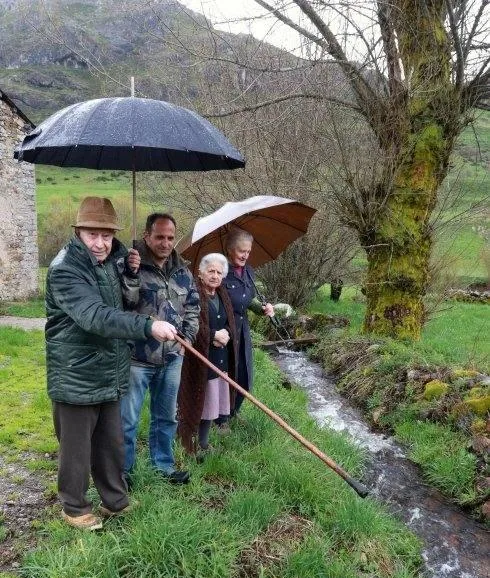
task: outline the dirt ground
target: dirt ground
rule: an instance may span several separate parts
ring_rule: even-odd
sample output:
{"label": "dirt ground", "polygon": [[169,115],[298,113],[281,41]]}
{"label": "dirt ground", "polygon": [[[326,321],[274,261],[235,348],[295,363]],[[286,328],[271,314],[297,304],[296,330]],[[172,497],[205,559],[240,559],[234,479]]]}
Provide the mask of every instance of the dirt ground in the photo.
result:
{"label": "dirt ground", "polygon": [[0,325],[7,326],[15,327],[23,329],[28,330],[36,329],[43,330],[47,319],[41,318],[26,318],[10,316],[0,316]]}
{"label": "dirt ground", "polygon": [[[32,472],[25,466],[30,459],[39,459],[40,456],[25,452],[11,460],[0,454],[0,572],[8,572],[15,573],[20,566],[20,560],[28,550],[34,548],[36,540],[35,521],[40,520],[46,514],[46,508],[53,504],[53,498],[45,498],[45,491],[50,479],[45,473]],[[16,327],[28,330],[35,329],[44,329],[45,319],[33,319],[5,316],[0,316],[0,325]],[[44,458],[53,459],[48,453]]]}
{"label": "dirt ground", "polygon": [[[35,546],[36,538],[35,528],[33,523],[45,516],[46,508],[53,504],[54,499],[45,497],[46,487],[49,481],[48,476],[30,471],[25,465],[30,459],[38,459],[40,456],[23,453],[20,457],[20,461],[9,462],[5,457],[0,456],[0,515],[2,522],[0,526],[0,572],[15,572],[20,566],[20,560],[26,552]],[[45,458],[54,459],[48,453]]]}

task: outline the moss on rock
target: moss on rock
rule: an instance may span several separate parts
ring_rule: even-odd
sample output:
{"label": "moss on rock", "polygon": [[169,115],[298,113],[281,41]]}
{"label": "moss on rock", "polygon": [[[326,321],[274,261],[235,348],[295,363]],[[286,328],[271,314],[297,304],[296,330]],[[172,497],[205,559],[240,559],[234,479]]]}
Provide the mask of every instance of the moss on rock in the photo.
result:
{"label": "moss on rock", "polygon": [[425,386],[423,397],[428,400],[438,399],[444,395],[447,391],[449,387],[448,384],[439,380],[433,380],[428,382]]}
{"label": "moss on rock", "polygon": [[452,377],[455,378],[472,378],[476,377],[481,374],[478,371],[459,368],[457,368],[452,370]]}
{"label": "moss on rock", "polygon": [[472,421],[470,428],[471,432],[475,435],[477,434],[481,434],[485,433],[486,429],[486,421],[479,417]]}
{"label": "moss on rock", "polygon": [[483,416],[490,410],[490,395],[485,395],[481,397],[477,397],[466,399],[463,403],[467,405],[476,415]]}

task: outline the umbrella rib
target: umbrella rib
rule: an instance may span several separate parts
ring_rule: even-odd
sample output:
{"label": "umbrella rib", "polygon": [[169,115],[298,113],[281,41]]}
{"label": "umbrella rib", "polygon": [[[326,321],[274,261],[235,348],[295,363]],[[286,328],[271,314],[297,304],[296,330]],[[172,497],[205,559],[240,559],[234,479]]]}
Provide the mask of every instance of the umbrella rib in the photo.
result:
{"label": "umbrella rib", "polygon": [[274,258],[277,256],[273,254],[268,251],[263,245],[263,244],[254,238],[254,244],[259,245],[261,248],[269,257]]}
{"label": "umbrella rib", "polygon": [[204,163],[201,158],[201,153],[197,152],[195,154],[201,167],[202,172],[203,171],[207,171],[206,170]]}
{"label": "umbrella rib", "polygon": [[73,148],[73,145],[66,147],[66,152],[63,158],[63,160],[60,166],[65,166],[65,163],[70,153]]}
{"label": "umbrella rib", "polygon": [[167,156],[167,160],[170,172],[177,172],[174,168],[169,156],[169,149],[165,148],[164,150],[163,148],[166,158]]}

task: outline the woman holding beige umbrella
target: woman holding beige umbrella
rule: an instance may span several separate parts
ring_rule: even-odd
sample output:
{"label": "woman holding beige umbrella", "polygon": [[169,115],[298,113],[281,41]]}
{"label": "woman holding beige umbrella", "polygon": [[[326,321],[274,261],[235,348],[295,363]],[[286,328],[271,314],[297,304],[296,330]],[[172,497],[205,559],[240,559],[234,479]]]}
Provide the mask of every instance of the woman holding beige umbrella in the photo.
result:
{"label": "woman holding beige umbrella", "polygon": [[[236,202],[227,202],[215,212],[199,219],[195,224],[192,231],[177,243],[176,249],[192,263],[192,269],[195,274],[202,256],[211,252],[220,252],[226,254],[229,264],[229,271],[223,282],[232,303],[237,333],[238,347],[237,382],[249,392],[253,382],[253,368],[251,336],[247,313],[248,308],[258,314],[264,314],[274,319],[274,310],[270,303],[259,304],[253,268],[274,260],[293,242],[306,233],[310,221],[316,210],[309,206],[292,199],[268,195],[259,195]],[[231,415],[235,415],[240,409],[244,398],[238,393]],[[227,419],[221,418],[217,421],[224,432],[228,430]]]}
{"label": "woman holding beige umbrella", "polygon": [[[251,310],[257,314],[262,314],[272,317],[274,313],[274,308],[269,302],[262,306],[256,298],[256,292],[253,269],[247,262],[252,249],[253,239],[251,234],[238,228],[233,228],[226,237],[225,244],[229,265],[228,273],[224,281],[224,285],[231,301],[233,309],[237,338],[237,383],[247,391],[251,391],[253,382],[253,354],[251,336],[247,310]],[[231,411],[231,416],[235,416],[239,413],[244,397],[237,392],[234,406]],[[227,429],[227,418],[221,415],[217,422],[220,428]]]}

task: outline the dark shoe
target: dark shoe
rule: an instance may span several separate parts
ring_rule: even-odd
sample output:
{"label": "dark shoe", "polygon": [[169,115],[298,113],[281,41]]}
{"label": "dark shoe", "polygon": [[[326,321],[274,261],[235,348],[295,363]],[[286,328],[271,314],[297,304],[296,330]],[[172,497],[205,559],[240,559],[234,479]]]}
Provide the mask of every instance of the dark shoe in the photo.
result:
{"label": "dark shoe", "polygon": [[201,446],[199,448],[196,453],[196,462],[200,464],[203,463],[206,457],[215,452],[215,448],[210,444],[208,444],[205,448]]}
{"label": "dark shoe", "polygon": [[248,423],[246,419],[239,413],[237,411],[232,417],[235,422],[240,424],[244,425]]}
{"label": "dark shoe", "polygon": [[230,434],[231,430],[230,426],[228,422],[223,422],[225,423],[220,424],[216,429],[217,434],[220,435],[225,436]]}
{"label": "dark shoe", "polygon": [[182,471],[176,470],[170,473],[161,472],[162,477],[172,484],[187,484],[190,479],[190,473],[187,471]]}

